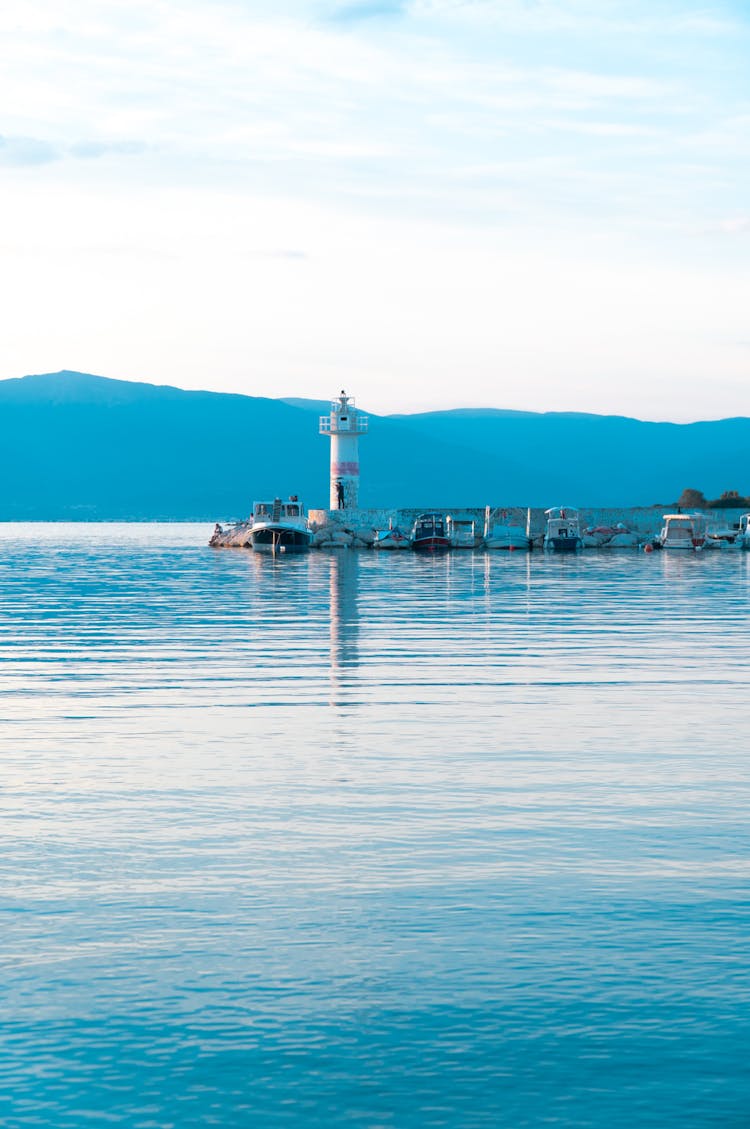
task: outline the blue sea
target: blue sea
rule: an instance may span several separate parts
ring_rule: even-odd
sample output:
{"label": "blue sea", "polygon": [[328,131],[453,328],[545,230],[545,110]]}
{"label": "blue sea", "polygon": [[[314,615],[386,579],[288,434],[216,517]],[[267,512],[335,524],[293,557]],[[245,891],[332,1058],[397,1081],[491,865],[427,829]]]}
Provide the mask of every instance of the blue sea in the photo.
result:
{"label": "blue sea", "polygon": [[278,559],[206,548],[210,525],[8,525],[0,526],[0,1121],[5,1128],[35,1127],[408,1129],[557,1126],[598,1129],[737,1127],[750,1124],[750,553],[546,555],[461,553],[434,558],[347,550]]}

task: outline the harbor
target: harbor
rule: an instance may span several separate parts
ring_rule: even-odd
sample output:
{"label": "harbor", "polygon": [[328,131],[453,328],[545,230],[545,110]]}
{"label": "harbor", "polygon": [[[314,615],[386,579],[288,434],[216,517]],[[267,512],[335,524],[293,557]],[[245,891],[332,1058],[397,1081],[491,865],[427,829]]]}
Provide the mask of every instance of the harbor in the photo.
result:
{"label": "harbor", "polygon": [[[329,507],[306,509],[301,495],[253,502],[251,515],[243,521],[216,524],[209,543],[213,548],[235,548],[282,554],[318,549],[329,550],[506,551],[545,550],[564,553],[585,550],[721,550],[750,548],[749,515],[741,508],[706,508],[696,513],[669,512],[668,506],[615,507],[533,506],[488,503],[478,506],[360,507],[359,437],[369,434],[369,420],[357,407],[354,399],[343,391],[331,403],[330,413],[319,418],[319,434],[330,439]],[[427,519],[432,524],[431,536],[425,533]]]}
{"label": "harbor", "polygon": [[0,761],[3,925],[0,1129],[750,1129],[750,757],[750,656],[741,597],[750,590],[749,86],[750,2],[600,3],[575,0],[283,0],[11,4],[3,20],[4,367],[0,377]]}

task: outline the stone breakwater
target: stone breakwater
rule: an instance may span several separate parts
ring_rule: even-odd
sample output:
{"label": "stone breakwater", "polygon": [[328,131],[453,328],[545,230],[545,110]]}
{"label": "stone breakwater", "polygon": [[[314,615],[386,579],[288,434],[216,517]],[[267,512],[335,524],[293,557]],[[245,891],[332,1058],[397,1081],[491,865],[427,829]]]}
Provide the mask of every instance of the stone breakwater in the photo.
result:
{"label": "stone breakwater", "polygon": [[209,546],[220,548],[250,548],[250,532],[252,524],[249,520],[225,527],[224,529],[218,522],[209,541]]}
{"label": "stone breakwater", "polygon": [[[486,507],[422,507],[401,509],[365,509],[353,511],[310,510],[309,515],[311,526],[321,540],[347,531],[352,534],[354,543],[371,544],[376,530],[385,529],[391,524],[409,532],[417,516],[429,509],[460,519],[475,520],[478,532],[483,532]],[[586,507],[578,510],[581,529],[622,526],[637,534],[642,541],[650,540],[660,531],[664,513],[675,511],[672,507]],[[530,535],[534,542],[541,544],[546,524],[544,508],[508,506],[492,508],[493,522],[525,527],[528,519]],[[717,528],[736,524],[743,509],[703,509],[711,525]]]}
{"label": "stone breakwater", "polygon": [[[348,545],[354,548],[366,548],[372,546],[377,531],[393,525],[408,533],[418,515],[429,510],[451,515],[458,519],[475,520],[477,530],[481,533],[484,527],[485,507],[432,507],[416,508],[389,508],[346,510],[313,509],[309,511],[309,522],[314,534],[313,545],[322,548]],[[663,515],[670,507],[585,507],[578,510],[581,529],[622,525],[639,536],[643,543],[653,538],[661,528]],[[545,526],[545,509],[508,506],[493,508],[493,521],[526,527],[528,513],[530,534],[535,543],[541,544]],[[250,546],[251,521],[245,521],[223,528],[218,524],[209,543],[215,547],[246,548]],[[718,528],[735,525],[744,509],[703,509],[710,525]]]}

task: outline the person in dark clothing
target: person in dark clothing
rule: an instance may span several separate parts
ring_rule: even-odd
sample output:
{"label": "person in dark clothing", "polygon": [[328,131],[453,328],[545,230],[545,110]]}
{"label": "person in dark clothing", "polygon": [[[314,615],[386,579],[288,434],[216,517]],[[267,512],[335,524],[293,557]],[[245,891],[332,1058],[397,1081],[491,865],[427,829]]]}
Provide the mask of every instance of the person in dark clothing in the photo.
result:
{"label": "person in dark clothing", "polygon": [[336,484],[336,491],[338,507],[340,509],[344,509],[344,489],[342,481],[337,479]]}

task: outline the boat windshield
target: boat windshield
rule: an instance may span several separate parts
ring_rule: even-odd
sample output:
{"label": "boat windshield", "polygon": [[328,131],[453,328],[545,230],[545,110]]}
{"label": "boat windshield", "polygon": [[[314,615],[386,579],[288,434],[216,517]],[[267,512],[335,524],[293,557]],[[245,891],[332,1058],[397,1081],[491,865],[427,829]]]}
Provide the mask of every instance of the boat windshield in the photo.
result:
{"label": "boat windshield", "polygon": [[417,527],[417,534],[423,536],[432,536],[437,535],[439,536],[443,534],[443,523],[441,519],[437,518],[427,518],[419,521]]}

